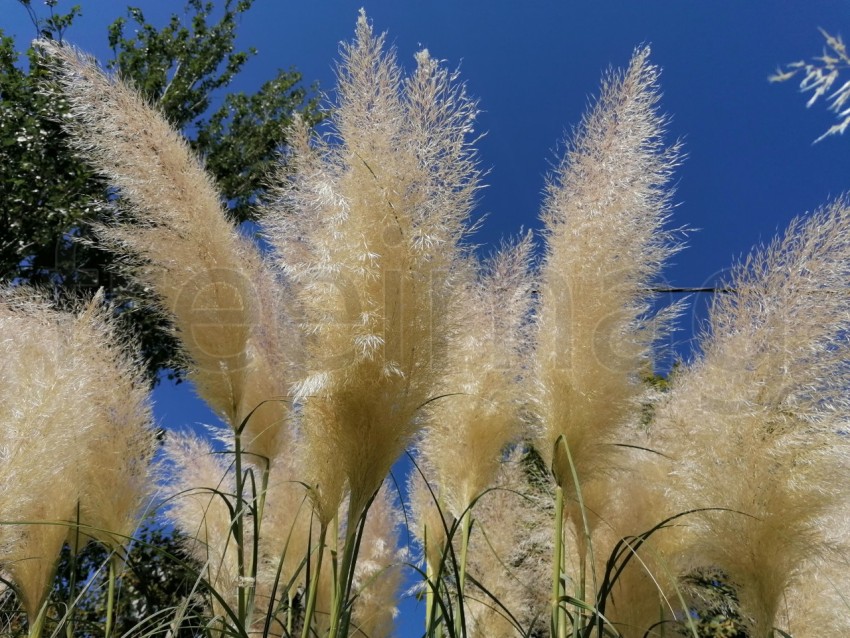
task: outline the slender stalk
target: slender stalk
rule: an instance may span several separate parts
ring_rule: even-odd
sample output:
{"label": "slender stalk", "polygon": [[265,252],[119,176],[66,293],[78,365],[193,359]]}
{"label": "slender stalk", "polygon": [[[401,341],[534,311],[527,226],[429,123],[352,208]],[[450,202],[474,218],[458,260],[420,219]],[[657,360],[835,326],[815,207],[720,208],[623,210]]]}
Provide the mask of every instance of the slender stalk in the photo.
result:
{"label": "slender stalk", "polygon": [[69,592],[67,604],[68,604],[68,612],[66,615],[65,628],[66,638],[74,638],[74,615],[76,607],[75,602],[76,595],[77,557],[80,544],[80,504],[78,500],[76,515],[76,524],[74,532],[74,542],[70,549],[69,566],[70,571],[68,588]]}
{"label": "slender stalk", "polygon": [[[580,549],[579,564],[579,578],[576,584],[576,598],[583,602],[588,602],[585,600],[586,588],[586,582],[587,554],[585,545],[583,542]],[[573,636],[576,637],[580,635],[584,628],[584,623],[585,619],[583,609],[576,608],[575,622],[573,624]]]}
{"label": "slender stalk", "polygon": [[28,638],[41,638],[47,614],[47,600],[45,599],[44,603],[33,621],[29,625]]}
{"label": "slender stalk", "polygon": [[343,609],[347,597],[348,583],[349,579],[348,574],[352,567],[352,563],[354,559],[356,541],[357,533],[347,533],[343,553],[343,557],[333,601],[329,637],[336,638],[343,624]]}
{"label": "slender stalk", "polygon": [[293,620],[294,612],[293,608],[295,592],[291,586],[287,592],[287,598],[288,604],[287,608],[286,621],[287,636],[291,636],[293,628]]}
{"label": "slender stalk", "polygon": [[350,620],[350,610],[345,609],[350,598],[357,558],[359,553],[362,536],[368,511],[377,491],[358,512],[353,508],[348,511],[346,530],[346,538],[344,546],[343,557],[339,572],[340,577],[335,588],[335,597],[331,615],[330,638],[347,638]]}
{"label": "slender stalk", "polygon": [[434,575],[432,566],[430,560],[426,559],[426,579],[427,579],[425,595],[426,599],[425,622],[426,636],[436,636],[436,630],[432,631],[433,615],[435,600],[435,592],[432,584]]}
{"label": "slender stalk", "polygon": [[256,519],[261,522],[263,519],[264,510],[268,487],[269,475],[269,459],[263,459],[263,467],[261,475],[261,488],[257,497],[257,504]]}
{"label": "slender stalk", "polygon": [[237,429],[234,434],[235,474],[235,522],[234,532],[237,551],[238,578],[237,583],[238,620],[242,628],[246,628],[247,608],[245,570],[244,535],[244,478],[242,474],[242,457],[241,430]]}
{"label": "slender stalk", "polygon": [[425,596],[426,598],[425,621],[426,636],[432,636],[433,608],[435,603],[434,578],[434,572],[432,563],[428,558],[428,553],[429,545],[427,524],[423,531],[423,549],[425,556],[426,588]]}
{"label": "slender stalk", "polygon": [[[587,570],[587,559],[590,558],[591,566],[595,565],[594,561],[590,527],[577,470],[568,444],[564,437],[563,442],[563,449],[566,454],[576,492],[576,497],[581,515],[583,537],[580,541],[579,553],[580,569],[577,597],[580,601],[585,602]],[[584,613],[582,609],[577,609],[573,635],[577,636],[584,625]],[[593,578],[593,592],[599,591],[598,585],[596,581],[595,569],[592,569],[591,574]]]}
{"label": "slender stalk", "polygon": [[264,459],[264,466],[261,475],[261,483],[258,490],[256,485],[254,472],[250,473],[252,501],[254,504],[252,513],[253,535],[252,549],[250,568],[250,580],[248,584],[247,599],[247,608],[251,617],[253,617],[255,608],[257,571],[259,563],[259,540],[261,536],[262,513],[264,508],[269,475],[268,466],[268,461]]}
{"label": "slender stalk", "polygon": [[465,584],[468,548],[472,522],[470,510],[466,510],[463,515],[461,522],[461,552],[457,585],[458,589],[457,594],[457,608],[455,618],[456,637],[465,636],[465,620],[463,611],[465,590]]}
{"label": "slender stalk", "polygon": [[557,638],[561,635],[562,623],[560,600],[561,596],[561,574],[563,559],[563,524],[564,502],[563,489],[559,484],[555,489],[555,529],[552,568],[551,613],[550,634],[553,638]]}
{"label": "slender stalk", "polygon": [[316,603],[320,575],[327,533],[327,525],[323,524],[320,529],[316,568],[313,573],[309,589],[307,604],[305,608],[304,620],[301,634],[302,638],[308,638]]}
{"label": "slender stalk", "polygon": [[426,591],[426,601],[428,606],[426,610],[426,631],[428,638],[443,638],[444,634],[444,628],[443,624],[445,620],[441,618],[434,620],[437,616],[439,590],[441,577],[439,571],[435,572],[434,567],[426,558],[426,576],[429,582],[428,588]]}
{"label": "slender stalk", "polygon": [[106,614],[105,623],[104,638],[110,638],[113,623],[115,594],[115,588],[117,577],[117,564],[118,558],[116,554],[112,554],[109,558],[107,591]]}
{"label": "slender stalk", "polygon": [[339,521],[339,512],[337,512],[332,521],[333,525],[333,541],[331,549],[331,558],[332,572],[334,579],[334,592],[336,592],[340,578],[339,569],[339,540],[340,536]]}

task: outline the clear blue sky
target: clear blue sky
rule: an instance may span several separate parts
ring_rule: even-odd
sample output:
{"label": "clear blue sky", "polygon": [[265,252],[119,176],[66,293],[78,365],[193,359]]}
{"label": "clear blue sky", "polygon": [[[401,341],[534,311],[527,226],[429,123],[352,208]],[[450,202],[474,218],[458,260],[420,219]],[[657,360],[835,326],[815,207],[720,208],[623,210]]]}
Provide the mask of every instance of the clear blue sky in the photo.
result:
{"label": "clear blue sky", "polygon": [[[770,239],[793,216],[814,208],[849,187],[850,137],[833,137],[813,146],[812,142],[834,121],[821,105],[807,110],[793,83],[770,85],[766,77],[780,64],[820,53],[823,44],[817,26],[837,33],[850,26],[850,0],[789,1],[593,0],[570,1],[442,0],[301,0],[257,0],[241,25],[240,44],[260,49],[232,88],[251,91],[279,67],[295,66],[309,83],[317,82],[326,91],[333,90],[333,66],[340,42],[351,38],[358,9],[364,5],[377,30],[386,30],[405,64],[421,45],[453,67],[459,66],[471,93],[480,100],[479,131],[487,134],[480,144],[482,164],[491,170],[478,212],[489,217],[477,240],[488,245],[524,226],[535,227],[544,175],[554,158],[554,149],[578,120],[606,67],[626,64],[635,45],[651,43],[654,61],[662,67],[663,109],[673,117],[669,135],[684,139],[688,158],[678,172],[677,208],[674,223],[697,229],[666,275],[676,285],[697,286],[713,282],[719,273],[755,243]],[[83,16],[66,37],[101,58],[109,56],[104,27],[123,12],[123,0],[74,0],[82,3]],[[34,32],[17,0],[0,0],[0,27],[25,42]],[[161,22],[182,3],[178,0],[135,0],[151,21]],[[678,339],[688,338],[692,328],[687,322]]]}
{"label": "clear blue sky", "polygon": [[[850,0],[789,1],[739,0],[511,0],[258,0],[241,25],[240,44],[260,49],[233,88],[251,91],[279,67],[295,66],[309,82],[331,91],[339,42],[351,38],[358,8],[364,5],[377,30],[386,30],[406,65],[420,45],[460,69],[471,93],[480,99],[479,132],[487,132],[480,145],[482,164],[491,170],[478,212],[489,216],[477,240],[488,245],[524,227],[536,227],[544,176],[564,135],[579,119],[605,68],[625,65],[635,45],[651,43],[654,62],[662,67],[663,109],[672,116],[670,138],[683,138],[688,157],[678,172],[674,225],[696,228],[665,277],[676,286],[711,286],[728,266],[757,243],[771,239],[793,216],[809,211],[850,187],[850,137],[831,137],[816,145],[811,144],[834,121],[820,104],[807,111],[795,84],[768,85],[767,76],[780,64],[820,53],[823,41],[816,27],[850,34]],[[122,0],[80,0],[84,14],[66,38],[102,58],[108,55],[105,26],[124,11]],[[188,390],[162,386],[156,393],[159,420],[167,426],[214,419],[189,398]],[[16,0],[0,0],[0,28],[24,41],[34,33]],[[161,23],[180,1],[135,0],[151,21]],[[684,315],[673,348],[685,356],[697,312]],[[406,628],[399,635],[417,635]]]}

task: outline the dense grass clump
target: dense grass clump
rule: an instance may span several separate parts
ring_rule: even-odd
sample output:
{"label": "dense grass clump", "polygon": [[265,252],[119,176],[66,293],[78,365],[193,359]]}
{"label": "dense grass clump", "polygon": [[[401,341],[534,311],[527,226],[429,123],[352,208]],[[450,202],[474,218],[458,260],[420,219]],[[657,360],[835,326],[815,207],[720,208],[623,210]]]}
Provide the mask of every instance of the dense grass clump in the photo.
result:
{"label": "dense grass clump", "polygon": [[[119,213],[97,232],[157,298],[183,347],[197,392],[221,418],[208,434],[168,430],[156,456],[148,399],[133,351],[114,334],[111,309],[98,296],[71,309],[56,309],[34,292],[8,288],[0,295],[0,453],[5,469],[0,487],[0,563],[8,590],[2,610],[5,634],[88,636],[273,636],[381,638],[392,634],[398,596],[407,580],[425,608],[423,634],[430,638],[723,636],[756,638],[848,635],[850,614],[841,597],[848,583],[848,448],[850,332],[850,206],[843,198],[792,224],[784,235],[740,263],[712,310],[697,354],[662,382],[655,382],[655,350],[679,309],[661,309],[653,292],[668,258],[680,248],[669,223],[679,145],[665,143],[665,117],[659,112],[659,71],[640,47],[625,70],[610,73],[547,183],[539,242],[527,233],[482,260],[468,241],[480,175],[473,141],[476,105],[455,75],[422,50],[408,75],[361,14],[353,42],[343,47],[338,96],[322,136],[297,121],[271,197],[259,205],[264,248],[231,223],[215,185],[179,134],[132,89],[68,46],[39,43],[72,110],[67,127],[79,152],[114,185]],[[135,532],[150,502],[177,541]],[[412,467],[405,489],[387,476],[407,450]],[[160,587],[174,593],[170,605],[155,604],[141,592]],[[163,587],[170,569],[179,573],[180,588]],[[58,565],[61,596],[50,595]]]}

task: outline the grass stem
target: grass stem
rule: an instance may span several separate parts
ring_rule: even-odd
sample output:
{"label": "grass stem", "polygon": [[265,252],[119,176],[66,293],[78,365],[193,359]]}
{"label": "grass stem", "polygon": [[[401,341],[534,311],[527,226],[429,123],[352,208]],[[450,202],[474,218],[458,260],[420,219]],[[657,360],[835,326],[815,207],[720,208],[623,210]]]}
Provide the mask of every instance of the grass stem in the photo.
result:
{"label": "grass stem", "polygon": [[456,637],[460,637],[465,635],[465,621],[464,608],[465,585],[468,549],[472,523],[471,513],[468,508],[464,513],[461,520],[461,551],[459,569],[459,573],[457,583],[457,608],[455,618]]}
{"label": "grass stem", "polygon": [[562,594],[561,579],[563,556],[563,525],[564,503],[563,489],[559,484],[555,489],[555,527],[552,564],[551,614],[550,633],[553,638],[558,638],[561,634],[562,618],[560,600]]}
{"label": "grass stem", "polygon": [[235,496],[235,518],[233,530],[237,553],[237,567],[238,571],[237,590],[238,620],[242,628],[246,628],[247,612],[247,604],[246,595],[244,537],[245,532],[244,523],[244,478],[242,472],[242,457],[241,432],[238,428],[234,434]]}
{"label": "grass stem", "polygon": [[316,567],[312,573],[312,577],[309,586],[307,604],[305,608],[304,619],[302,629],[302,638],[308,638],[315,609],[322,564],[327,533],[327,524],[322,524],[320,531],[318,545]]}
{"label": "grass stem", "polygon": [[41,638],[47,614],[47,609],[48,605],[46,599],[45,601],[35,618],[29,625],[28,638]]}
{"label": "grass stem", "polygon": [[107,593],[105,620],[104,638],[110,638],[114,619],[115,588],[117,577],[117,565],[118,557],[115,553],[109,556],[108,572]]}

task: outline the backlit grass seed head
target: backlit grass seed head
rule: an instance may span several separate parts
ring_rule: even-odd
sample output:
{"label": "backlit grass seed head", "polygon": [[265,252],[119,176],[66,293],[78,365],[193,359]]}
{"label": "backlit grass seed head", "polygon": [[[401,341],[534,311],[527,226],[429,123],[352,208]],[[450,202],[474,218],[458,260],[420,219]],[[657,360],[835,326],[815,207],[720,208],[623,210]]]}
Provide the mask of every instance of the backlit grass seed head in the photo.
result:
{"label": "backlit grass seed head", "polygon": [[442,308],[451,297],[460,250],[457,245],[468,229],[467,221],[478,185],[478,173],[468,137],[475,108],[455,79],[423,52],[417,56],[417,69],[405,80],[393,54],[383,52],[383,37],[375,37],[365,15],[359,17],[354,43],[342,46],[343,61],[338,72],[339,100],[330,121],[335,130],[329,139],[309,145],[305,133],[292,132],[294,173],[281,190],[279,200],[268,215],[269,240],[276,246],[282,267],[295,283],[309,335],[306,346],[311,367],[295,391],[303,405],[305,446],[318,474],[309,481],[327,496],[318,497],[323,517],[332,518],[342,494],[340,487],[346,481],[352,495],[352,512],[362,509],[419,426],[417,411],[433,394],[445,352]]}
{"label": "backlit grass seed head", "polygon": [[498,473],[504,447],[523,434],[521,411],[524,406],[525,388],[521,383],[528,340],[527,327],[531,302],[529,264],[532,247],[532,235],[526,234],[521,240],[505,246],[484,265],[484,271],[476,276],[476,264],[470,266],[471,278],[464,286],[459,286],[456,299],[445,312],[451,313],[455,324],[449,328],[449,344],[441,385],[440,398],[428,406],[428,425],[418,446],[433,471],[430,477],[439,487],[446,507],[457,519],[492,482]]}
{"label": "backlit grass seed head", "polygon": [[659,407],[652,431],[658,448],[674,454],[668,494],[681,507],[727,507],[740,513],[716,512],[691,521],[690,555],[698,568],[710,565],[721,568],[739,587],[742,608],[751,619],[753,635],[768,636],[790,587],[798,581],[800,567],[818,556],[824,548],[823,517],[846,509],[840,486],[845,482],[850,450],[844,431],[850,414],[846,392],[850,379],[846,336],[850,327],[850,316],[845,293],[850,283],[850,207],[842,198],[812,216],[792,222],[784,236],[753,255],[737,269],[730,285],[737,294],[717,297],[711,311],[708,330],[702,340],[702,356],[680,374],[666,400]]}
{"label": "backlit grass seed head", "polygon": [[492,483],[493,488],[478,501],[472,511],[474,523],[470,541],[468,573],[513,614],[525,633],[521,633],[492,599],[480,589],[471,586],[466,594],[473,636],[477,638],[496,638],[538,634],[549,622],[549,587],[553,516],[552,499],[546,488],[546,477],[537,475],[519,446],[505,459]]}
{"label": "backlit grass seed head", "polygon": [[[0,304],[0,358],[0,416],[4,425],[0,433],[0,457],[4,469],[0,483],[0,516],[5,523],[0,528],[0,545],[3,567],[14,583],[30,622],[35,619],[49,590],[61,548],[69,530],[63,522],[73,520],[79,493],[74,478],[79,465],[85,458],[83,437],[97,417],[88,386],[92,379],[77,370],[70,336],[72,318],[51,310],[44,300],[19,290],[5,289]],[[12,521],[42,522],[46,524],[18,525]],[[64,451],[57,458],[56,449]]]}
{"label": "backlit grass seed head", "polygon": [[[38,294],[22,288],[5,288],[0,295],[0,365],[0,417],[5,425],[0,435],[0,449],[4,470],[0,488],[0,520],[33,522],[28,525],[5,524],[0,527],[0,560],[16,585],[28,617],[33,621],[49,591],[63,542],[74,534],[77,521],[84,525],[82,533],[104,540],[114,549],[135,528],[135,518],[147,491],[148,464],[152,448],[147,392],[132,359],[114,333],[108,310],[97,296],[78,313],[55,310]],[[127,448],[124,444],[138,437],[140,442]],[[115,393],[115,383],[124,393]]]}
{"label": "backlit grass seed head", "polygon": [[[290,381],[287,368],[296,339],[269,337],[275,330],[285,330],[285,325],[266,325],[276,319],[278,296],[268,296],[268,274],[255,246],[241,237],[223,209],[219,192],[180,134],[172,129],[164,117],[121,81],[105,76],[93,62],[65,46],[41,40],[37,45],[54,59],[54,74],[71,107],[68,129],[76,148],[119,191],[121,213],[99,231],[103,239],[116,252],[130,259],[131,273],[156,293],[167,316],[172,317],[182,344],[193,363],[192,377],[200,394],[230,426],[236,428],[261,400],[283,396]],[[277,402],[261,408],[262,414],[248,422],[246,437],[255,453],[269,458],[280,444],[281,423],[286,417],[285,403]]]}
{"label": "backlit grass seed head", "polygon": [[[87,306],[77,319],[80,326],[77,351],[102,378],[109,380],[108,384],[101,382],[94,400],[99,414],[86,438],[89,462],[79,467],[80,509],[83,536],[93,536],[112,550],[124,546],[135,530],[154,483],[152,458],[157,447],[148,388],[140,361],[116,335],[110,308],[103,304],[99,294]],[[71,530],[68,538],[75,539],[75,530]]]}
{"label": "backlit grass seed head", "polygon": [[[611,443],[619,439],[622,425],[636,411],[636,400],[643,390],[638,374],[648,366],[659,323],[648,317],[652,295],[649,289],[667,258],[677,249],[664,226],[670,212],[670,175],[678,160],[678,146],[663,146],[665,118],[658,114],[658,69],[648,61],[649,49],[637,49],[627,70],[610,74],[595,105],[585,117],[549,184],[542,214],[546,239],[536,317],[536,408],[543,430],[539,445],[548,462],[552,460],[553,445],[561,434],[567,439],[580,481],[591,481],[606,473],[613,461]],[[554,469],[558,483],[571,484],[569,467],[559,463]]]}
{"label": "backlit grass seed head", "polygon": [[[229,507],[234,507],[235,481],[231,465],[232,455],[216,453],[207,441],[191,434],[170,434],[166,440],[164,450],[171,480],[163,488],[170,498],[167,516],[187,536],[186,549],[202,566],[205,581],[220,594],[232,610],[237,608],[237,587],[239,575],[236,544],[232,536],[233,521]],[[224,617],[224,610],[217,598],[213,600],[213,612],[218,617]],[[250,546],[250,540],[245,540],[246,546]]]}

